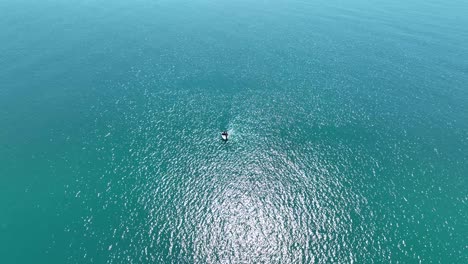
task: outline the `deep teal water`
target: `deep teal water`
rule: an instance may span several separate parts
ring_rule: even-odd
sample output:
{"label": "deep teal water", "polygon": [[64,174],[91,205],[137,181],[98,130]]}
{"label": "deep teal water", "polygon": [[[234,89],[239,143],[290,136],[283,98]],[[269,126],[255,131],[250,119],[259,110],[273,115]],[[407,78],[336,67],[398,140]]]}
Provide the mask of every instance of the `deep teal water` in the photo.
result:
{"label": "deep teal water", "polygon": [[[360,1],[225,1],[221,0],[165,1],[0,0],[0,263],[395,263],[468,263],[468,3],[464,1]],[[223,144],[218,133],[227,128],[232,134],[231,140]]]}

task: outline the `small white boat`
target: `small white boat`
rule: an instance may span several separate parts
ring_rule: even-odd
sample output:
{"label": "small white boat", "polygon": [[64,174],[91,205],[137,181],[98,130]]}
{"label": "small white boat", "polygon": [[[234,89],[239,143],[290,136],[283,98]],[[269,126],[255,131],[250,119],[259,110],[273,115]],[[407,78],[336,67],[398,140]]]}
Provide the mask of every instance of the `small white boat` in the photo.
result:
{"label": "small white boat", "polygon": [[222,140],[227,141],[229,136],[227,131],[225,131],[221,133]]}

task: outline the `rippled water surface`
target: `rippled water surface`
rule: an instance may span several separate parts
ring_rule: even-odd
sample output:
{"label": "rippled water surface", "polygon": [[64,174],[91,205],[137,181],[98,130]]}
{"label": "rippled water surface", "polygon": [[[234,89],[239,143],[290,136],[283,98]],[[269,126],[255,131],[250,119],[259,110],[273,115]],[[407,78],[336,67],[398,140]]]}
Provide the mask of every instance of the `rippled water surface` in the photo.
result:
{"label": "rippled water surface", "polygon": [[[0,263],[419,263],[468,263],[468,17],[467,1],[364,1],[226,1],[222,0],[168,1],[0,0]],[[232,136],[227,143],[220,140],[221,130],[228,130]]]}

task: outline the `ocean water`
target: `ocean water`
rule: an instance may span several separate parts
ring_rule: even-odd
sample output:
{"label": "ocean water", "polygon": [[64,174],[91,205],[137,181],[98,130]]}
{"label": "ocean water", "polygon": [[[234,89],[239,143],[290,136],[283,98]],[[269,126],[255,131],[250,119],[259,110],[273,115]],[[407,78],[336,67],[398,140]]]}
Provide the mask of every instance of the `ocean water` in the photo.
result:
{"label": "ocean water", "polygon": [[[468,1],[431,0],[270,1],[182,0],[115,0],[0,0],[0,263],[414,263],[468,263]],[[230,141],[221,142],[221,130],[230,130]]]}

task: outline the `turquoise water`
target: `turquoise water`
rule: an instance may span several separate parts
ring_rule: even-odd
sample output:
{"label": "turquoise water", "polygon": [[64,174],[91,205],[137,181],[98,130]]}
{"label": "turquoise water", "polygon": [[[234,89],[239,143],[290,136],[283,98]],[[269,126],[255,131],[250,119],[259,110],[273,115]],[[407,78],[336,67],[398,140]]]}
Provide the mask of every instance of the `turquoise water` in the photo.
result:
{"label": "turquoise water", "polygon": [[[389,1],[267,1],[183,0],[166,1],[2,0],[0,10],[0,263],[395,263],[468,263],[468,3],[464,1]],[[225,129],[231,131],[231,140],[221,142],[219,132]]]}

